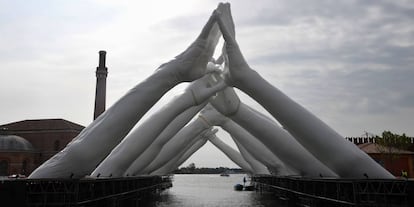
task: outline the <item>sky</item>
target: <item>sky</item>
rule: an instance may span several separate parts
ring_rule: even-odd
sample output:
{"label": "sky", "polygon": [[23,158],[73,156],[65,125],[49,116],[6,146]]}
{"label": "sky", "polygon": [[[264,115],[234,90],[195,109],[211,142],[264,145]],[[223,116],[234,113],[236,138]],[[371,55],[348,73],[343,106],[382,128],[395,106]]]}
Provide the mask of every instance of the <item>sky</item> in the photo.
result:
{"label": "sky", "polygon": [[[305,1],[261,0],[255,1],[240,0],[230,1],[236,29],[236,38],[249,65],[268,81],[322,120],[343,136],[360,136],[368,132],[378,136],[385,130],[414,137],[414,1],[406,0],[313,0]],[[151,75],[158,66],[179,54],[195,39],[219,1],[211,0],[140,1],[80,0],[65,1],[61,0],[18,0],[12,1],[0,0],[0,124],[29,119],[62,118],[86,126],[92,122],[96,79],[95,72],[98,62],[98,50],[106,50],[108,71],[107,88],[107,107],[111,106],[131,88]],[[212,145],[208,143],[187,161],[184,165],[194,162],[196,166],[215,167],[221,166],[236,167],[233,163]],[[180,84],[164,96],[148,113],[146,117],[184,89],[186,84]],[[265,113],[260,105],[238,90],[243,102]],[[235,147],[225,132],[219,132],[218,137]]]}

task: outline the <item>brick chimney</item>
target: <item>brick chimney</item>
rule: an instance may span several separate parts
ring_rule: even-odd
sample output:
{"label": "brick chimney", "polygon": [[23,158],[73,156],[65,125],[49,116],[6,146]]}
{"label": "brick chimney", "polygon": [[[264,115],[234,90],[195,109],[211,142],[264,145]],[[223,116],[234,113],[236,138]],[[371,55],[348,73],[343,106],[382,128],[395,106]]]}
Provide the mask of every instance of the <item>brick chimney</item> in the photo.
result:
{"label": "brick chimney", "polygon": [[96,74],[97,81],[96,84],[95,105],[94,114],[94,120],[107,109],[105,108],[106,102],[106,80],[108,72],[107,68],[105,64],[106,60],[106,51],[99,51],[99,66],[97,67]]}

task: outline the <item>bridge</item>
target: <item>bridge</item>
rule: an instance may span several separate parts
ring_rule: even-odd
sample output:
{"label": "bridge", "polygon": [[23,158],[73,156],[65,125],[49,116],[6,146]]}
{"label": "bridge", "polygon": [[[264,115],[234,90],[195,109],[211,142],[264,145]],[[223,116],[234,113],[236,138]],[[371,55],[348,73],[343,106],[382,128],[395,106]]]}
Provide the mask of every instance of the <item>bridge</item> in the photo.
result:
{"label": "bridge", "polygon": [[88,206],[108,206],[113,207],[132,206],[145,206],[145,202],[152,196],[157,194],[166,189],[172,187],[172,176],[137,176],[139,177],[96,179],[87,178],[81,179],[12,179],[0,181],[0,199],[2,202],[2,206],[39,207]]}
{"label": "bridge", "polygon": [[[229,4],[220,3],[194,42],[174,59],[161,65],[154,73],[135,86],[90,124],[61,151],[38,167],[27,179],[10,181],[6,180],[0,185],[1,189],[9,189],[0,195],[8,199],[14,199],[30,206],[86,206],[94,204],[118,206],[126,202],[137,202],[146,195],[171,187],[171,178],[162,176],[170,173],[207,142],[210,141],[238,165],[253,176],[253,181],[259,190],[268,190],[289,201],[300,199],[311,202],[332,203],[351,206],[379,205],[397,202],[402,205],[411,205],[408,195],[412,192],[412,182],[399,180],[357,147],[340,135],[316,116],[267,81],[246,63],[235,39],[235,30]],[[178,95],[144,120],[139,121],[161,97],[171,89],[183,82],[191,82],[182,94]],[[269,112],[270,116],[262,113],[242,102],[233,87],[237,88],[255,100]],[[230,134],[238,149],[233,149],[222,142],[215,134],[219,129],[224,130]],[[226,40],[219,58],[212,57],[221,35]]]}
{"label": "bridge", "polygon": [[392,206],[405,207],[414,206],[414,180],[376,179],[312,179],[293,177],[263,176],[253,176],[252,180],[256,188],[260,191],[272,192],[276,198],[289,206],[310,206],[314,207],[333,206],[382,207]]}

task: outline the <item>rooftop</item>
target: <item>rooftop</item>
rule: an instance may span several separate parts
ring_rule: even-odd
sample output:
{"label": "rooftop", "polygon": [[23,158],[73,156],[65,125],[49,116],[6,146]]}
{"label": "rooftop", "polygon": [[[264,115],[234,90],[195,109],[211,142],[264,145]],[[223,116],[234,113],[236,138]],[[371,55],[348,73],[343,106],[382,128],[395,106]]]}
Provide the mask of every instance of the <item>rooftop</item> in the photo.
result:
{"label": "rooftop", "polygon": [[[369,154],[378,154],[383,153],[380,149],[382,148],[377,144],[375,143],[365,143],[357,145],[360,149]],[[397,148],[392,148],[391,152],[398,154],[414,154],[414,152],[406,150],[396,149]]]}
{"label": "rooftop", "polygon": [[0,134],[2,134],[1,131],[31,131],[52,130],[74,130],[79,131],[83,130],[84,126],[75,123],[62,119],[38,119],[34,120],[26,120],[0,125]]}

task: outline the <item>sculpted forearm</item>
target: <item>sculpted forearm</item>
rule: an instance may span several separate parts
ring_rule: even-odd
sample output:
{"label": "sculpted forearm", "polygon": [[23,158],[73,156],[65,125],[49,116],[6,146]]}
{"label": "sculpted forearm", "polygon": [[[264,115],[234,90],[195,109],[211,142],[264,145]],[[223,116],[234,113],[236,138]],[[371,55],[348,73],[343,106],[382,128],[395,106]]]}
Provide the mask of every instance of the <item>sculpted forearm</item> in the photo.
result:
{"label": "sculpted forearm", "polygon": [[241,102],[238,112],[233,115],[230,118],[257,138],[285,163],[288,164],[303,175],[313,176],[317,176],[321,175],[326,176],[335,176],[337,175],[324,165],[297,142],[291,135],[281,128],[273,123],[252,111]]}
{"label": "sculpted forearm", "polygon": [[125,138],[121,143],[117,145],[107,157],[91,174],[93,176],[112,176],[116,177],[121,176],[134,160],[149,146],[170,122],[184,110],[192,105],[192,98],[190,94],[185,93],[175,98],[143,123],[135,130],[127,136]]}
{"label": "sculpted forearm", "polygon": [[134,168],[137,166],[131,166],[125,171],[124,175],[129,174],[129,175],[138,174],[145,174],[153,171],[159,168],[178,152],[180,151],[199,134],[205,130],[209,128],[209,126],[207,126],[201,121],[196,119],[183,128],[176,134],[165,144],[163,148],[153,161],[144,169],[140,169]]}
{"label": "sculpted forearm", "polygon": [[224,153],[230,159],[240,167],[247,172],[249,172],[253,174],[255,173],[251,166],[244,159],[239,152],[238,152],[226,144],[216,137],[212,137],[208,140]]}
{"label": "sculpted forearm", "polygon": [[[174,78],[164,71],[158,71],[133,88],[102,114],[93,122],[89,125],[62,151],[57,154],[51,159],[47,161],[34,171],[29,178],[51,178],[68,177],[70,176],[79,178],[89,174],[99,163],[126,135],[144,114],[161,98],[164,93],[176,85]],[[76,163],[84,163],[81,167]]]}
{"label": "sculpted forearm", "polygon": [[204,145],[207,141],[207,139],[199,136],[191,142],[188,146],[173,158],[164,165],[161,167],[149,173],[149,174],[154,175],[164,175],[169,173],[175,170],[176,169],[183,163],[193,154]]}
{"label": "sculpted forearm", "polygon": [[[129,164],[129,169],[137,169],[133,171],[139,172],[140,169],[143,169],[150,164],[153,160],[160,152],[165,144],[182,128],[203,108],[206,103],[200,105],[191,107],[179,115],[170,123],[168,125],[159,135],[151,145],[145,148],[144,149],[142,145],[142,141],[138,143],[142,146],[138,147],[144,150],[144,151],[137,156],[132,163]],[[139,132],[137,135],[143,136]],[[138,137],[142,140],[143,137]],[[138,146],[134,149],[137,150]]]}
{"label": "sculpted forearm", "polygon": [[267,166],[266,166],[258,160],[253,157],[246,149],[243,145],[242,145],[236,140],[235,139],[235,143],[237,146],[241,155],[245,160],[251,167],[255,175],[256,174],[270,174],[269,170],[268,170]]}
{"label": "sculpted forearm", "polygon": [[256,159],[268,167],[274,172],[280,175],[297,174],[293,172],[290,172],[282,161],[274,154],[269,150],[270,149],[255,137],[248,132],[233,121],[230,120],[221,125],[224,130],[228,132],[236,143],[238,142],[241,145]]}
{"label": "sculpted forearm", "polygon": [[[229,67],[226,77],[226,81],[229,85],[237,87],[253,98],[271,113],[273,117],[279,121],[303,146],[317,158],[337,174],[342,177],[359,178],[363,178],[367,175],[372,178],[395,178],[391,174],[353,144],[349,142],[318,118],[294,101],[288,97],[258,74],[252,71],[251,67],[246,62],[236,41],[232,25],[228,23],[232,21],[231,15],[220,15],[217,21],[226,43],[226,47],[228,59]],[[334,156],[339,154],[347,156]]]}

